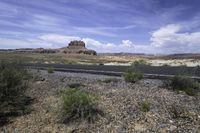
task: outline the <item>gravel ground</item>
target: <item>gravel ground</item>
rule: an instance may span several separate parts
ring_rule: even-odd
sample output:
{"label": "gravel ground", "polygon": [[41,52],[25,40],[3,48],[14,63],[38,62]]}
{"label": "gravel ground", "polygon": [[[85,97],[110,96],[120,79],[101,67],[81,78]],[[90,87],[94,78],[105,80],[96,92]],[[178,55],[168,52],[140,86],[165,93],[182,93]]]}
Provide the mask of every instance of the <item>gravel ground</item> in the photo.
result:
{"label": "gravel ground", "polygon": [[[49,74],[45,71],[32,71],[35,75],[39,75],[45,79],[44,81],[32,81],[28,90],[28,95],[35,99],[31,107],[31,112],[26,115],[18,117],[12,119],[11,122],[3,127],[0,127],[0,131],[14,132],[14,131],[22,133],[26,132],[31,133],[39,132],[52,133],[72,132],[73,133],[79,132],[84,133],[92,132],[107,133],[122,133],[143,132],[147,133],[152,132],[168,133],[172,132],[189,133],[196,133],[200,132],[200,97],[199,93],[196,97],[189,96],[182,92],[178,93],[164,88],[161,80],[144,79],[134,84],[124,83],[123,78],[79,73],[74,73],[54,72],[53,74]],[[104,115],[99,115],[97,120],[93,123],[88,123],[84,121],[77,121],[64,124],[60,120],[62,104],[59,91],[69,87],[67,86],[72,83],[80,83],[85,85],[80,88],[95,94],[99,96],[99,107],[104,113]],[[150,111],[146,112],[142,112],[140,105],[141,101],[148,101],[150,104]],[[118,78],[120,81],[108,83],[100,82],[107,78]]]}

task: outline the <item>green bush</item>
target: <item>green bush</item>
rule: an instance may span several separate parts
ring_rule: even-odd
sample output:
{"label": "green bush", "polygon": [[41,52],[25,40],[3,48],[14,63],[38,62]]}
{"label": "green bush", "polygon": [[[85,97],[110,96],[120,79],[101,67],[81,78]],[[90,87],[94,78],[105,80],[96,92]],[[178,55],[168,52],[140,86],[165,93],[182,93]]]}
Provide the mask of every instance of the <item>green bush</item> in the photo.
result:
{"label": "green bush", "polygon": [[140,105],[141,111],[146,112],[150,111],[150,103],[147,101],[143,101],[138,105]]}
{"label": "green bush", "polygon": [[92,121],[96,118],[97,108],[97,98],[93,95],[87,92],[85,92],[75,88],[71,88],[66,90],[62,93],[63,102],[64,114],[67,118],[68,120],[77,119],[84,119],[90,122],[91,121]]}
{"label": "green bush", "polygon": [[170,86],[173,90],[179,91],[183,91],[187,94],[193,96],[194,96],[199,89],[200,87],[199,83],[193,79],[192,79],[187,76],[177,75],[173,77],[171,81]]}
{"label": "green bush", "polygon": [[185,118],[189,116],[185,115],[186,113],[187,112],[188,112],[186,108],[185,107],[180,105],[181,104],[175,103],[172,104],[168,106],[167,105],[167,109],[171,117],[176,119],[179,118],[183,117],[184,115]]}
{"label": "green bush", "polygon": [[0,127],[5,125],[10,122],[10,119],[14,117],[30,113],[31,109],[30,111],[29,105],[32,103],[33,99],[30,97],[26,96],[26,91],[29,79],[33,78],[32,77],[31,75],[27,73],[27,72],[20,64],[14,63],[10,63],[0,62]]}
{"label": "green bush", "polygon": [[26,81],[25,83],[23,79],[27,78],[26,77],[26,71],[24,69],[20,69],[21,67],[16,66],[18,65],[7,63],[2,63],[1,61],[0,66],[0,102],[13,102],[20,97],[23,97],[26,89]]}
{"label": "green bush", "polygon": [[147,61],[142,59],[138,60],[137,60],[132,63],[132,66],[147,65]]}
{"label": "green bush", "polygon": [[47,71],[49,72],[47,73],[54,73],[54,68],[53,67],[49,67]]}
{"label": "green bush", "polygon": [[143,77],[143,73],[139,71],[133,69],[129,69],[124,73],[123,77],[124,75],[124,80],[127,82],[135,83],[136,82],[139,80],[141,80]]}
{"label": "green bush", "polygon": [[38,74],[34,74],[36,75],[33,75],[32,79],[34,80],[32,81],[45,81],[45,77],[44,79],[41,75]]}
{"label": "green bush", "polygon": [[67,85],[71,88],[77,88],[84,87],[86,85],[79,83],[72,83]]}

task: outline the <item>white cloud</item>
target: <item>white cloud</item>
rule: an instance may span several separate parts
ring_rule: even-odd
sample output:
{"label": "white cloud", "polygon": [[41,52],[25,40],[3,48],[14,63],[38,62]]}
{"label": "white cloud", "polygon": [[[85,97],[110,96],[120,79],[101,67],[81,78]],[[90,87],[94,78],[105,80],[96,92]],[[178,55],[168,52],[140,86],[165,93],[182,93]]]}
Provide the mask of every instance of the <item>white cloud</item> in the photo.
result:
{"label": "white cloud", "polygon": [[47,48],[60,48],[68,45],[69,42],[75,40],[81,40],[85,42],[87,48],[96,50],[98,52],[133,52],[134,48],[133,43],[129,40],[123,40],[121,44],[106,43],[90,38],[83,38],[75,36],[69,36],[54,34],[45,34],[47,35],[43,35],[36,37],[38,38],[20,39],[1,38],[0,39],[0,48],[36,48],[40,47]]}
{"label": "white cloud", "polygon": [[126,25],[128,26],[118,27],[113,27],[115,26],[111,27],[73,27],[75,31],[80,32],[78,33],[83,33],[92,34],[105,36],[114,37],[118,35],[112,31],[123,30],[127,30],[132,29],[136,27],[135,25]]}
{"label": "white cloud", "polygon": [[19,48],[37,48],[41,47],[48,48],[53,48],[53,44],[42,41],[35,39],[30,39],[26,40],[18,39],[2,38],[0,38],[0,48],[8,49]]}
{"label": "white cloud", "polygon": [[[51,16],[43,15],[35,14],[32,16],[32,20],[31,20],[33,24],[37,25],[50,26],[58,26],[59,22],[60,21],[56,18]],[[30,23],[25,23],[25,25],[28,25]]]}
{"label": "white cloud", "polygon": [[107,43],[105,46],[105,48],[110,49],[116,48],[117,46],[115,44],[111,43]]}
{"label": "white cloud", "polygon": [[81,40],[81,38],[80,37],[72,36],[67,36],[55,34],[48,34],[44,35],[37,37],[43,41],[50,43],[55,44],[61,47],[62,46],[67,45],[70,41],[77,40]]}
{"label": "white cloud", "polygon": [[179,25],[172,24],[162,27],[158,30],[153,32],[152,36],[155,37],[155,36],[158,37],[165,37],[169,35],[175,34],[177,32],[181,29],[181,26]]}
{"label": "white cloud", "polygon": [[189,33],[187,32],[181,33],[181,30],[185,28],[184,27],[180,25],[169,25],[162,27],[152,33],[151,42],[151,47],[157,49],[157,52],[164,53],[174,53],[191,52],[200,52],[200,32],[195,32]]}
{"label": "white cloud", "polygon": [[82,41],[84,41],[86,44],[86,46],[93,47],[98,47],[96,48],[101,47],[104,45],[102,43],[96,40],[89,38],[83,38]]}
{"label": "white cloud", "polygon": [[122,45],[121,43],[120,47],[133,48],[134,47],[132,42],[129,40],[122,40]]}
{"label": "white cloud", "polygon": [[122,40],[122,43],[120,44],[107,43],[103,43],[99,41],[89,38],[85,38],[81,39],[86,43],[86,46],[89,46],[87,47],[95,50],[99,52],[134,52],[134,44],[129,40]]}
{"label": "white cloud", "polygon": [[77,31],[79,33],[83,33],[97,35],[107,36],[111,37],[115,37],[117,35],[106,30],[97,28],[82,27],[73,27],[75,31]]}
{"label": "white cloud", "polygon": [[118,44],[103,42],[96,40],[92,38],[83,38],[76,36],[68,36],[56,34],[46,34],[39,36],[35,38],[23,39],[0,38],[0,48],[15,48],[32,47],[37,48],[35,47],[54,48],[58,48],[62,47],[67,46],[70,41],[77,40],[81,40],[85,42],[87,48],[96,50],[98,52],[121,52],[142,53],[159,53],[166,54],[173,53],[194,52],[200,52],[200,32],[191,32],[193,33],[185,32],[180,32],[185,30],[185,27],[179,24],[171,24],[162,27],[155,31],[151,33],[150,43],[145,45],[142,45],[136,44],[129,40],[122,40],[122,42]]}
{"label": "white cloud", "polygon": [[134,44],[129,40],[122,40],[122,43],[118,44],[108,43],[101,42],[97,40],[90,38],[82,38],[74,36],[68,36],[53,34],[46,34],[48,35],[43,35],[39,37],[37,37],[43,41],[47,42],[51,44],[57,44],[57,48],[59,45],[60,47],[67,46],[67,45],[70,41],[77,40],[81,40],[85,42],[87,48],[96,50],[98,52],[134,52]]}

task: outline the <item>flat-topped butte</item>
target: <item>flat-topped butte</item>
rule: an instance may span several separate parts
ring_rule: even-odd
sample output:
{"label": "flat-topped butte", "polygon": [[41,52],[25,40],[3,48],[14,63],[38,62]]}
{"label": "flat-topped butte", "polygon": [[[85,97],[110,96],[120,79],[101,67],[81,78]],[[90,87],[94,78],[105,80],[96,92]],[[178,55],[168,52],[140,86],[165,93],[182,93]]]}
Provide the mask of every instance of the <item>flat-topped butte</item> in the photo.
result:
{"label": "flat-topped butte", "polygon": [[69,46],[57,49],[53,49],[37,48],[27,48],[11,49],[0,49],[0,52],[12,52],[29,53],[57,53],[74,54],[82,54],[93,55],[97,55],[96,51],[92,50],[86,48],[85,43],[82,41],[72,41],[67,45]]}

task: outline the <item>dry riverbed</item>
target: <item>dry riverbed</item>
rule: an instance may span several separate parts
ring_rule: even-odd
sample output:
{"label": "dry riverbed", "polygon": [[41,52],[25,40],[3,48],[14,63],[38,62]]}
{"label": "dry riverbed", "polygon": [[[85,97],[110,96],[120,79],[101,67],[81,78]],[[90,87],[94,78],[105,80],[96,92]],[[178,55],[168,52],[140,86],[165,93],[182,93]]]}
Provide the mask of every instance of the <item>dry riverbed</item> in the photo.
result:
{"label": "dry riverbed", "polygon": [[[122,78],[118,77],[114,77],[97,75],[73,73],[56,72],[49,74],[45,71],[33,71],[34,75],[42,79],[38,81],[32,81],[28,90],[27,95],[31,96],[34,100],[30,107],[30,113],[26,115],[13,118],[7,125],[0,127],[0,131],[14,132],[13,131],[22,133],[26,132],[30,133],[41,132],[49,133],[76,132],[81,132],[85,133],[92,132],[113,133],[150,132],[158,132],[165,133],[170,132],[191,133],[200,132],[200,95],[194,96],[196,97],[189,96],[182,92],[180,93],[174,92],[163,87],[163,82],[160,80],[144,79],[134,84],[124,82]],[[99,97],[99,109],[103,110],[103,115],[99,115],[97,120],[93,123],[89,123],[85,121],[80,121],[70,122],[66,124],[62,123],[61,119],[62,105],[62,101],[59,93],[62,89],[66,89],[72,83],[80,83],[84,85],[79,88],[93,93]],[[150,110],[147,112],[143,112],[140,105],[142,101],[147,101],[150,105]],[[108,78],[118,78],[118,82],[105,83],[101,81]]]}

